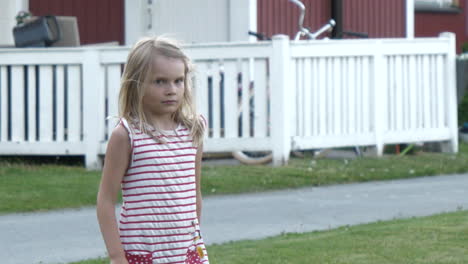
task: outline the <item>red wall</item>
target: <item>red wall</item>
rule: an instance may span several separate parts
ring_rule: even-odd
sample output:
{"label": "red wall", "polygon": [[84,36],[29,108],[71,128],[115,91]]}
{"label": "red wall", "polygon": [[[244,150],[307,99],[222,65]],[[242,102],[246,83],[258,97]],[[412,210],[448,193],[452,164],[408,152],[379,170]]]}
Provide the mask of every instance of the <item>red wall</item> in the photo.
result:
{"label": "red wall", "polygon": [[405,37],[406,33],[405,24],[406,24],[405,5],[406,0],[355,0],[351,1],[347,0],[343,0],[343,14],[344,18],[343,27],[344,31],[364,32],[368,34],[370,38],[384,38]]}
{"label": "red wall", "polygon": [[451,13],[429,12],[417,12],[415,16],[415,37],[434,37],[439,35],[439,33],[447,31],[451,32],[456,33],[457,43],[457,53],[461,53],[461,47],[464,42],[468,42],[468,23],[467,19],[468,7],[468,0],[459,1],[462,12],[458,14]]}
{"label": "red wall", "polygon": [[[286,34],[293,38],[298,29],[298,21],[300,12],[298,7],[287,0],[257,0],[257,30],[259,33],[263,33],[270,37],[277,34]],[[316,30],[328,21],[331,17],[331,10],[330,1],[318,0],[302,0],[306,8],[306,13],[304,22],[304,26]]]}
{"label": "red wall", "polygon": [[88,44],[104,42],[117,41],[122,45],[124,42],[124,0],[29,0],[29,8],[33,15],[49,15],[76,16],[77,18],[81,44]]}
{"label": "red wall", "polygon": [[[370,37],[405,37],[405,0],[343,0],[343,30],[368,33]],[[297,23],[299,16],[299,9],[293,4],[287,0],[257,0],[258,6],[257,14],[258,16],[258,32],[264,33],[268,36],[276,34],[287,34],[292,38],[297,30]],[[331,0],[302,0],[306,8],[307,13],[304,23],[306,27],[316,30],[319,28],[331,18]]]}

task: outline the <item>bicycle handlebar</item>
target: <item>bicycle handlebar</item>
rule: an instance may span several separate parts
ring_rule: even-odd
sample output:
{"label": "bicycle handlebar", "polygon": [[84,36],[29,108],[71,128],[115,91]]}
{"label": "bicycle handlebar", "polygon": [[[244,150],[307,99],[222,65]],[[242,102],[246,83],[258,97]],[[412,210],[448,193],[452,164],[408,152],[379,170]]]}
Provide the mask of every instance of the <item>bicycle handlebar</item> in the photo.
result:
{"label": "bicycle handlebar", "polygon": [[335,20],[334,19],[330,19],[327,24],[326,24],[320,28],[320,29],[313,33],[309,33],[308,36],[311,39],[315,39],[320,35],[327,31],[330,31],[336,24]]}
{"label": "bicycle handlebar", "polygon": [[305,28],[303,25],[305,14],[305,7],[303,3],[299,0],[288,0],[298,6],[300,8],[301,12],[299,19],[299,30],[296,34],[294,38],[294,40],[299,40],[302,34],[303,35],[307,36],[307,38],[311,39],[315,39],[320,35],[327,31],[331,30],[336,24],[335,20],[332,19],[328,21],[328,23],[312,34],[309,30],[309,29]]}
{"label": "bicycle handlebar", "polygon": [[251,31],[249,29],[248,34],[254,36],[259,40],[270,40],[272,39],[268,37],[263,34],[257,32]]}
{"label": "bicycle handlebar", "polygon": [[301,31],[303,31],[304,27],[303,28],[303,23],[305,15],[305,7],[303,3],[298,0],[288,0],[291,2],[295,4],[300,8],[301,12],[298,23],[299,23],[300,32]]}

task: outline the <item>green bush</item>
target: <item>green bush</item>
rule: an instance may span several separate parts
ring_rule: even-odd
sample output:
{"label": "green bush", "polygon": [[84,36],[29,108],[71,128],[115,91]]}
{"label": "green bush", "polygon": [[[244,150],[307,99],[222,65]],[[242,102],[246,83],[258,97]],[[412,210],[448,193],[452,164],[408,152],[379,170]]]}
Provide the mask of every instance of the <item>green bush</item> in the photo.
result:
{"label": "green bush", "polygon": [[468,53],[468,42],[464,42],[462,45],[462,52],[464,53]]}
{"label": "green bush", "polygon": [[459,126],[462,126],[464,122],[468,122],[468,93],[465,93],[464,97],[463,97],[462,101],[458,107],[458,122]]}

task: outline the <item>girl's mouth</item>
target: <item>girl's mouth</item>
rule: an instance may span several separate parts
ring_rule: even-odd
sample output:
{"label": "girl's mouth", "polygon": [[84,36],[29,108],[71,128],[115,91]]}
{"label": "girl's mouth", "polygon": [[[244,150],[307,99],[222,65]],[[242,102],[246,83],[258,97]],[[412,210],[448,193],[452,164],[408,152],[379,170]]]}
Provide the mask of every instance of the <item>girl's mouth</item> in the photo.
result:
{"label": "girl's mouth", "polygon": [[165,100],[167,101],[162,101],[163,104],[175,104],[178,102],[175,100]]}

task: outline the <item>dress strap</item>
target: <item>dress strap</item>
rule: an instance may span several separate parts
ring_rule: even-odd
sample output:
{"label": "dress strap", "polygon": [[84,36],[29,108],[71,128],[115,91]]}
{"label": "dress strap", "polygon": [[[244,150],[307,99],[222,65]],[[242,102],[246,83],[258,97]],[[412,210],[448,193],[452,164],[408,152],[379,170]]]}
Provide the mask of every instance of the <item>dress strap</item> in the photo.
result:
{"label": "dress strap", "polygon": [[123,126],[127,131],[130,139],[131,149],[133,150],[134,145],[133,138],[133,134],[132,130],[133,131],[128,123],[128,121],[124,118],[120,118],[120,124],[124,125]]}

